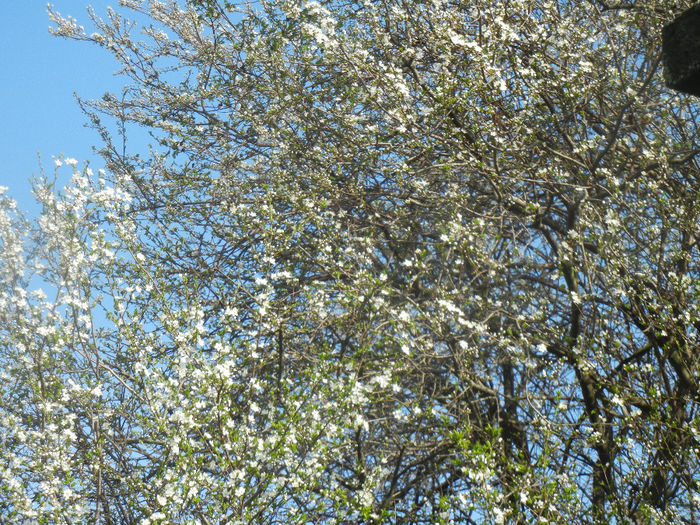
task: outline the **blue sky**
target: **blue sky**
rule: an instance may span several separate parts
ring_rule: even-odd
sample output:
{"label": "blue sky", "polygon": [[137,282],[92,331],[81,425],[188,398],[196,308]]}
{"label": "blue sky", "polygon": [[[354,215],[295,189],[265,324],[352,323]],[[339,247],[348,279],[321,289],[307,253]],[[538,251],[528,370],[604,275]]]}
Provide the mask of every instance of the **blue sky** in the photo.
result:
{"label": "blue sky", "polygon": [[[89,160],[93,169],[102,167],[102,161],[92,152],[92,147],[101,145],[96,132],[83,126],[88,121],[76,103],[74,92],[86,99],[97,99],[106,91],[120,91],[127,80],[114,75],[119,66],[106,51],[88,43],[71,41],[51,36],[48,31],[49,21],[45,4],[42,0],[5,1],[0,19],[0,69],[3,73],[3,80],[0,84],[2,125],[0,185],[10,187],[9,194],[17,200],[22,209],[31,209],[31,198],[28,181],[31,175],[39,173],[38,151],[46,173],[51,174],[54,168],[53,158],[61,154],[78,159],[82,163]],[[52,4],[61,14],[74,16],[80,24],[90,27],[85,7],[91,4],[100,15],[106,13],[107,7],[118,3],[102,0],[53,0]]]}

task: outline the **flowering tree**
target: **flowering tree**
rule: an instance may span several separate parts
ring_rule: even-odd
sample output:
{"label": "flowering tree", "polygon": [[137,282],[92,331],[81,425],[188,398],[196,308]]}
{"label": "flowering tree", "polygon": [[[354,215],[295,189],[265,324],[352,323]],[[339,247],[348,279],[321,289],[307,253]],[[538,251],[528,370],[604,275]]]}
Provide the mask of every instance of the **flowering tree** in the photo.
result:
{"label": "flowering tree", "polygon": [[[85,107],[105,139],[106,174],[79,173],[63,195],[38,186],[45,213],[34,229],[13,217],[11,200],[2,200],[2,436],[0,517],[75,523],[532,523],[695,523],[699,518],[698,407],[700,303],[698,284],[699,194],[697,105],[662,88],[659,60],[660,27],[691,2],[579,2],[532,0],[453,2],[300,2],[275,0],[250,6],[222,0],[161,1],[124,0],[120,3],[146,22],[139,33],[126,14],[91,15],[94,32],[52,11],[55,34],[95,43],[112,52],[131,82],[120,96],[109,94]],[[104,117],[152,129],[153,147],[148,158],[128,154],[108,132]],[[53,302],[31,291],[38,277],[58,291]]]}

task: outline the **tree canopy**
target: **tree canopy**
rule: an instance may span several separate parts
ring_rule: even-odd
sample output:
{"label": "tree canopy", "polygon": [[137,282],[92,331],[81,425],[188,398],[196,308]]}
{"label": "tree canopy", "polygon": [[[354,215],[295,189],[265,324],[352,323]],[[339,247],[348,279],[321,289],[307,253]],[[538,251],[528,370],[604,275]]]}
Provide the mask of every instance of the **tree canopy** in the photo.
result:
{"label": "tree canopy", "polygon": [[[266,1],[252,4],[218,0],[121,0],[122,10],[90,11],[89,29],[51,9],[54,34],[99,45],[111,53],[129,82],[123,91],[83,104],[90,121],[102,134],[106,170],[95,173],[69,158],[57,169],[74,171],[70,186],[59,192],[45,179],[36,182],[44,214],[34,222],[24,219],[8,196],[0,196],[0,519],[18,522],[134,524],[181,523],[696,523],[700,518],[700,418],[699,139],[696,101],[664,89],[660,63],[661,28],[692,2],[660,0],[622,2],[543,0]],[[150,154],[130,152],[128,138],[132,125],[151,130]]]}

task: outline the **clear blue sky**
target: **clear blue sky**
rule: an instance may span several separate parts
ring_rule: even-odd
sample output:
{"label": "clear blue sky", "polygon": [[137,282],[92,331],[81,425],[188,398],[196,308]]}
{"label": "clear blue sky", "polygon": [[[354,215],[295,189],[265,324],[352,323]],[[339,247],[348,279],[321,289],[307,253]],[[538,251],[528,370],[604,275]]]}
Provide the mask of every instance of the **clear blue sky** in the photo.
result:
{"label": "clear blue sky", "polygon": [[[41,0],[14,0],[3,3],[3,15],[0,19],[0,70],[2,74],[0,85],[2,129],[0,144],[0,185],[10,187],[9,194],[18,200],[22,209],[32,208],[28,182],[30,175],[40,173],[37,152],[41,153],[43,165],[47,173],[53,173],[53,157],[60,154],[78,159],[82,165],[87,159],[95,169],[102,167],[103,163],[92,151],[92,146],[100,146],[99,138],[95,131],[84,127],[87,120],[76,103],[74,92],[87,99],[99,98],[105,91],[120,91],[126,80],[113,74],[119,68],[108,52],[88,43],[71,41],[51,36],[48,31],[49,23],[45,2]],[[61,14],[74,16],[82,26],[90,27],[85,7],[91,4],[99,14],[106,14],[107,6],[118,4],[118,0],[53,0],[52,3]]]}

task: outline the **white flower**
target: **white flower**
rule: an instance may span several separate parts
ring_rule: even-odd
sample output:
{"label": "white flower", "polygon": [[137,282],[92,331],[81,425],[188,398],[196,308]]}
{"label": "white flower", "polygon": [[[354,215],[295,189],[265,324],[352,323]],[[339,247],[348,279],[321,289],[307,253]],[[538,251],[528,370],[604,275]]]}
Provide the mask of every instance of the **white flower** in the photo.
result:
{"label": "white flower", "polygon": [[40,288],[33,291],[32,290],[32,294],[36,299],[40,300],[44,300],[48,298],[45,292]]}
{"label": "white flower", "polygon": [[451,42],[455,45],[472,49],[477,50],[481,49],[479,45],[475,41],[471,40],[467,40],[464,36],[457,33],[451,30],[450,30],[448,34]]}
{"label": "white flower", "polygon": [[237,308],[229,306],[227,306],[224,310],[224,315],[228,317],[236,317],[238,316],[238,312]]}
{"label": "white flower", "polygon": [[390,381],[390,375],[387,373],[383,374],[374,378],[375,383],[381,388],[384,388],[389,385]]}
{"label": "white flower", "polygon": [[355,429],[367,431],[369,430],[369,423],[361,414],[357,414],[355,417],[354,422]]}

